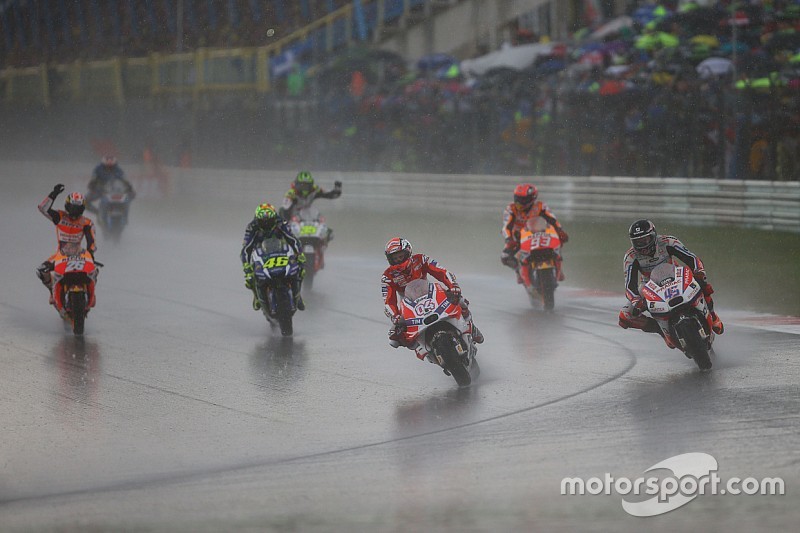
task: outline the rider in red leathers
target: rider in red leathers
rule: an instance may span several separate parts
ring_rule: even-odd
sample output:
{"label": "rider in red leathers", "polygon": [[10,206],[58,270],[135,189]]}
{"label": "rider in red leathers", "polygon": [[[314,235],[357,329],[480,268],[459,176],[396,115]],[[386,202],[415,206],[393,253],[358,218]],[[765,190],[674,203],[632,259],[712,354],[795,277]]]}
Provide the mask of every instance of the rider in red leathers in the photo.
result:
{"label": "rider in red leathers", "polygon": [[[517,185],[514,191],[514,202],[509,204],[504,210],[502,234],[505,240],[505,246],[501,256],[501,263],[512,268],[516,268],[515,255],[520,246],[520,233],[528,221],[538,216],[543,218],[554,227],[562,243],[566,243],[569,237],[547,205],[541,201],[537,201],[538,191],[536,187],[529,183]],[[563,281],[565,277],[562,270],[562,258],[559,253],[556,257],[557,277],[558,281]],[[518,284],[523,282],[518,272]]]}
{"label": "rider in red leathers", "polygon": [[444,285],[451,301],[458,300],[465,319],[471,324],[473,338],[476,343],[483,343],[484,337],[472,321],[471,314],[468,309],[468,301],[461,296],[461,290],[456,280],[455,276],[426,255],[422,254],[412,254],[412,248],[410,242],[404,238],[396,237],[388,242],[385,249],[385,255],[390,266],[384,272],[381,279],[386,314],[392,321],[393,327],[389,332],[390,343],[395,347],[402,343],[403,319],[397,303],[398,297],[402,298],[406,286],[412,281],[419,279],[426,279],[429,274]]}
{"label": "rider in red leathers", "polygon": [[[690,268],[695,278],[701,286],[712,317],[712,328],[716,334],[724,333],[724,326],[714,310],[714,303],[711,296],[715,291],[707,280],[704,266],[700,258],[686,248],[681,241],[672,236],[658,235],[652,222],[644,218],[633,223],[628,231],[632,246],[626,253],[624,259],[624,270],[626,282],[626,296],[629,301],[621,310],[619,316],[619,324],[623,329],[633,328],[648,332],[663,334],[655,319],[641,315],[645,309],[644,300],[639,292],[640,286],[648,281],[651,273],[655,267],[666,262],[676,265],[678,260]],[[676,347],[670,339],[665,337],[665,341],[670,348]]]}

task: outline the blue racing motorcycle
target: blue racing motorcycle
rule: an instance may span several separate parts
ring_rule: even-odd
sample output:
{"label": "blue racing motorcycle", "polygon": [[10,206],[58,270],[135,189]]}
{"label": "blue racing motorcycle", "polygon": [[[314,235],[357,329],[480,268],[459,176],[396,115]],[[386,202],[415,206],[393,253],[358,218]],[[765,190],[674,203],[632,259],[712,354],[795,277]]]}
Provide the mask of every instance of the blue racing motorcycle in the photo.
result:
{"label": "blue racing motorcycle", "polygon": [[256,283],[256,292],[263,312],[268,322],[273,326],[278,325],[283,336],[291,336],[293,332],[293,316],[296,311],[296,303],[293,295],[292,286],[301,271],[295,253],[284,240],[272,237],[263,240],[260,246],[256,247],[251,254],[251,262],[253,266]]}

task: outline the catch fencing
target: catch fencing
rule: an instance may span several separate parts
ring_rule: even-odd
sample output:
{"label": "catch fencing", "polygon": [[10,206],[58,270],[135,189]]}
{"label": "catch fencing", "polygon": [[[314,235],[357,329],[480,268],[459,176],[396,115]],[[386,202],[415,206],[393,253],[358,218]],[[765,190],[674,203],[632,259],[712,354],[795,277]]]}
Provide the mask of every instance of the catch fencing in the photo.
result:
{"label": "catch fencing", "polygon": [[[630,221],[642,217],[694,225],[745,227],[773,230],[800,232],[800,182],[748,181],[672,178],[596,177],[540,176],[534,180],[540,194],[560,219],[575,219],[611,221]],[[324,172],[312,170],[317,182],[325,188],[331,188],[335,179],[344,182],[344,193],[339,200],[326,205],[325,211],[351,209],[377,211],[407,209],[414,213],[430,211],[449,213],[467,220],[474,214],[499,214],[511,199],[513,188],[521,179],[515,176]],[[226,206],[253,206],[265,200],[278,205],[294,175],[295,171],[256,171],[167,168],[169,185],[163,202],[198,203],[216,202]],[[86,165],[43,163],[0,162],[0,174],[3,187],[27,190],[37,198],[47,193],[55,182],[62,181],[70,188],[84,189],[93,164]]]}
{"label": "catch fencing", "polygon": [[[800,232],[800,182],[742,181],[684,178],[586,177],[542,176],[534,179],[541,197],[561,219],[585,219],[630,221],[643,217],[693,225],[729,226]],[[513,176],[402,174],[394,173],[353,173],[313,171],[318,184],[330,189],[335,179],[344,182],[344,193],[340,200],[325,209],[363,209],[375,211],[398,209],[445,212],[467,217],[471,214],[499,214],[511,199],[513,188],[521,179]],[[174,191],[184,194],[231,200],[243,198],[278,203],[293,177],[292,172],[274,172],[193,170],[174,173]]]}

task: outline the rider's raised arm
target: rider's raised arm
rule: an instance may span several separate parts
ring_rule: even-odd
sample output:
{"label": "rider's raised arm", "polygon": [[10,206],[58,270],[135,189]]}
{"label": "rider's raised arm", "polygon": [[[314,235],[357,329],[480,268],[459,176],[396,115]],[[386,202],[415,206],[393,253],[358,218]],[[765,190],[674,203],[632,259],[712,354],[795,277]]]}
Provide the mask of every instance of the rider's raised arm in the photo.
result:
{"label": "rider's raised arm", "polygon": [[340,197],[342,193],[342,183],[336,180],[334,188],[330,191],[326,192],[321,188],[317,187],[315,198],[335,199]]}
{"label": "rider's raised arm", "polygon": [[52,220],[53,223],[57,225],[61,221],[61,216],[60,212],[52,209],[52,205],[59,194],[64,191],[64,184],[57,184],[44,200],[37,206],[39,210],[43,215]]}

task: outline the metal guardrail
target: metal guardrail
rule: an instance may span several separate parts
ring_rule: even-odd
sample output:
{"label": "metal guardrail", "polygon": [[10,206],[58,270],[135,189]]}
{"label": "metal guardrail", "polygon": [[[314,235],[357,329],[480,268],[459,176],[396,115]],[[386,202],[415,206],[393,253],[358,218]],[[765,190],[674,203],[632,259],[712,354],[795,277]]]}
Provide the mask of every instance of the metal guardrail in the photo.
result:
{"label": "metal guardrail", "polygon": [[[756,228],[800,233],[800,182],[750,181],[724,181],[707,179],[543,176],[534,180],[542,197],[561,219],[590,219],[631,222],[635,218],[645,217],[689,224]],[[467,219],[473,213],[490,214],[498,217],[510,200],[512,188],[520,181],[520,177],[488,175],[438,175],[379,173],[348,173],[311,170],[322,186],[343,180],[345,193],[339,200],[326,205],[326,210],[344,209],[433,211],[450,213]],[[215,201],[232,208],[253,208],[257,202],[266,201],[279,204],[296,171],[252,171],[205,169],[183,169],[170,167],[166,169],[171,177],[171,202]],[[94,164],[1,161],[0,171],[10,186],[35,196],[46,194],[56,179],[71,187],[84,187]],[[129,174],[136,175],[135,165],[130,165]]]}
{"label": "metal guardrail", "polygon": [[[568,220],[577,218],[627,222],[644,217],[687,224],[741,227],[800,232],[800,182],[724,181],[707,179],[543,176],[534,180],[542,198],[560,218]],[[313,172],[321,184],[337,179],[344,182],[346,192],[337,203],[339,209],[357,208],[378,210],[395,209],[446,212],[467,216],[471,213],[500,214],[510,200],[513,188],[520,181],[520,177],[504,176]],[[175,191],[202,191],[204,196],[235,201],[243,199],[252,203],[254,198],[279,203],[293,176],[292,172],[251,172],[199,170],[174,172]]]}

